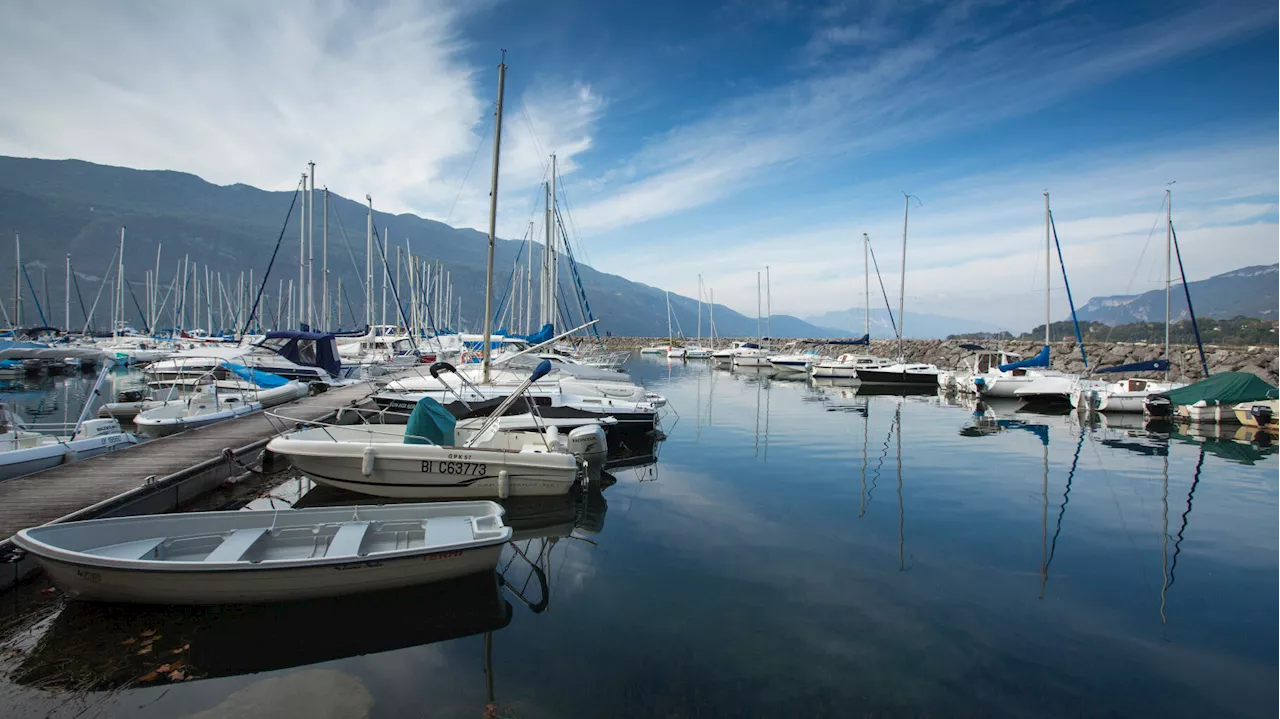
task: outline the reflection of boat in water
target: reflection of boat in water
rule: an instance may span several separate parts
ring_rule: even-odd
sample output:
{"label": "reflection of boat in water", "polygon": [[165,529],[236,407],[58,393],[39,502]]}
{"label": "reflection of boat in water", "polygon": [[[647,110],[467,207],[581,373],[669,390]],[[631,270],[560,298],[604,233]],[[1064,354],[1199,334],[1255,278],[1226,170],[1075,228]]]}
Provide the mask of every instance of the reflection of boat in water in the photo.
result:
{"label": "reflection of boat in water", "polygon": [[349,657],[386,652],[495,631],[510,624],[513,606],[500,595],[496,574],[484,572],[428,586],[331,599],[268,605],[227,605],[216,607],[140,607],[136,605],[68,603],[10,678],[21,684],[81,690],[106,690],[166,679],[154,670],[163,665],[197,679],[233,676],[305,666]]}

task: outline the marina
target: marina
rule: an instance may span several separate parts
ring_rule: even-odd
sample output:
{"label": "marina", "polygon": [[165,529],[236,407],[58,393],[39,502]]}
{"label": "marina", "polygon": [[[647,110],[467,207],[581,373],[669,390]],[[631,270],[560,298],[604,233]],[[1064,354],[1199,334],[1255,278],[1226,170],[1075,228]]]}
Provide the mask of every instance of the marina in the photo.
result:
{"label": "marina", "polygon": [[[479,577],[387,593],[240,609],[161,607],[124,611],[116,605],[67,601],[38,581],[6,594],[6,676],[0,694],[19,714],[130,716],[167,716],[211,709],[235,694],[282,708],[308,692],[328,696],[331,682],[370,700],[374,716],[397,716],[422,706],[484,707],[532,716],[680,714],[711,706],[726,714],[814,714],[856,704],[869,713],[1072,716],[1084,713],[1261,716],[1274,701],[1276,605],[1273,591],[1276,544],[1276,446],[1257,436],[1180,424],[1020,411],[1015,403],[977,404],[960,396],[866,394],[858,387],[644,357],[627,364],[633,378],[681,410],[664,425],[667,437],[639,466],[619,466],[585,495],[502,499],[514,535],[498,562],[498,586]],[[286,473],[248,511],[369,501]],[[263,653],[237,649],[269,620],[281,632]],[[422,676],[408,693],[391,683],[406,670]],[[158,666],[179,662],[182,682],[155,675]],[[576,676],[578,691],[557,691],[554,677]],[[534,560],[548,583],[543,607],[538,577],[525,558]],[[450,666],[447,683],[428,668]]]}

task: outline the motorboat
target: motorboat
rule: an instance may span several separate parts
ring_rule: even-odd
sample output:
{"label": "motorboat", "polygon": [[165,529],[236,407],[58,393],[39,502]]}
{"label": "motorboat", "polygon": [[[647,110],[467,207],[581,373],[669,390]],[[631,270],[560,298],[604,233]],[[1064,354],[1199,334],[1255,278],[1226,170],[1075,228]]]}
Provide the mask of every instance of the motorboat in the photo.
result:
{"label": "motorboat", "polygon": [[56,586],[73,599],[152,604],[212,604],[273,602],[336,596],[411,586],[495,569],[502,547],[513,531],[502,522],[503,508],[496,503],[484,501],[248,511],[199,512],[110,518],[51,524],[19,531],[12,541],[35,558]]}
{"label": "motorboat", "polygon": [[145,435],[152,438],[161,437],[205,426],[262,410],[263,406],[256,398],[257,392],[233,392],[219,391],[216,385],[209,384],[187,398],[173,402],[165,402],[160,406],[137,413],[133,419],[135,426]]}
{"label": "motorboat", "polygon": [[1241,403],[1234,406],[1233,410],[1239,423],[1248,427],[1258,427],[1275,431],[1280,425],[1280,401],[1273,399]]}
{"label": "motorboat", "polygon": [[1047,373],[1033,375],[1031,381],[1025,383],[1014,390],[1014,396],[1028,404],[1057,405],[1067,405],[1073,389],[1080,379],[1073,375],[1055,372],[1051,374]]}
{"label": "motorboat", "polygon": [[213,370],[219,370],[228,364],[236,364],[271,373],[289,380],[332,383],[339,378],[345,377],[333,334],[282,330],[269,332],[257,343],[241,345],[214,345],[173,353],[169,358],[152,363],[142,370],[149,380],[167,382],[201,377]]}
{"label": "motorboat", "polygon": [[488,382],[483,382],[483,372],[480,367],[464,366],[444,374],[429,368],[429,373],[419,373],[386,383],[382,390],[386,392],[414,393],[423,392],[435,395],[438,400],[446,395],[455,396],[460,389],[466,392],[483,392],[486,396],[474,396],[477,400],[510,393],[512,387],[519,385],[536,364],[542,361],[550,361],[553,375],[534,389],[534,395],[562,393],[576,396],[605,398],[634,402],[647,402],[659,407],[665,405],[665,398],[636,385],[627,376],[611,371],[565,362],[563,357],[541,358],[522,355],[492,364]]}
{"label": "motorboat", "polygon": [[646,354],[665,355],[673,348],[669,346],[651,346],[649,347],[644,347],[640,349],[640,354],[644,355]]}
{"label": "motorboat", "polygon": [[675,347],[673,346],[667,350],[666,355],[668,359],[684,359],[687,355],[687,350],[683,347]]}
{"label": "motorboat", "polygon": [[974,344],[961,344],[961,349],[972,350],[973,354],[958,369],[941,371],[938,376],[939,388],[946,391],[958,391],[977,394],[978,388],[974,378],[983,377],[984,386],[986,376],[998,371],[1000,365],[1018,362],[1021,358],[1020,353],[997,350],[990,350]]}
{"label": "motorboat", "polygon": [[374,326],[363,336],[351,338],[343,338],[349,341],[338,343],[338,355],[343,365],[349,367],[358,367],[360,378],[373,378],[418,364],[420,360],[420,353],[415,342],[411,338],[392,326]]}
{"label": "motorboat", "polygon": [[550,372],[550,363],[544,360],[518,388],[492,411],[487,423],[458,432],[457,419],[430,396],[418,401],[406,425],[316,426],[285,433],[271,440],[266,449],[289,458],[295,468],[319,483],[375,496],[425,499],[557,495],[565,493],[578,481],[580,457],[601,451],[603,432],[598,425],[575,429],[562,438],[555,426],[543,432],[499,431],[497,420],[540,378]]}
{"label": "motorboat", "polygon": [[119,423],[114,418],[81,420],[67,436],[52,435],[32,430],[5,405],[0,402],[0,480],[5,480],[132,446],[138,442],[136,435],[122,431]]}
{"label": "motorboat", "polygon": [[1242,404],[1262,403],[1278,399],[1278,389],[1253,374],[1245,372],[1222,372],[1193,384],[1148,396],[1144,408],[1147,414],[1156,417],[1174,417],[1194,423],[1234,423],[1238,421],[1236,407]]}
{"label": "motorboat", "polygon": [[769,360],[772,351],[760,345],[752,343],[744,343],[732,353],[731,360],[732,367],[771,367]]}
{"label": "motorboat", "polygon": [[795,352],[798,343],[792,342],[784,346],[782,354],[767,357],[768,364],[782,373],[796,373],[807,374],[814,363],[822,359],[816,350],[811,350],[803,352]]}
{"label": "motorboat", "polygon": [[694,345],[685,348],[685,359],[710,359],[713,355],[713,350],[699,345]]}
{"label": "motorboat", "polygon": [[873,385],[896,386],[919,388],[928,388],[932,391],[936,391],[939,369],[932,364],[899,362],[876,367],[863,367],[855,370],[857,379],[864,385]]}
{"label": "motorboat", "polygon": [[834,359],[821,359],[813,363],[810,368],[811,375],[816,378],[827,378],[858,379],[858,369],[873,369],[886,367],[895,363],[891,360],[868,355],[842,354]]}
{"label": "motorboat", "polygon": [[1143,413],[1147,398],[1152,394],[1162,393],[1185,386],[1185,383],[1181,383],[1134,378],[1129,378],[1113,382],[1105,383],[1092,380],[1081,380],[1068,397],[1073,409],[1098,412]]}

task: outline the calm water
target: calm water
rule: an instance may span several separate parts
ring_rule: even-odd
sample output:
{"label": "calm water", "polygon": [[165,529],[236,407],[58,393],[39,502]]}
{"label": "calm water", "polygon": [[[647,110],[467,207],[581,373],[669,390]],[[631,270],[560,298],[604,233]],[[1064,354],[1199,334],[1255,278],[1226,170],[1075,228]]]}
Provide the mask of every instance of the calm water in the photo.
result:
{"label": "calm water", "polygon": [[[169,610],[73,605],[33,587],[6,598],[1,701],[13,707],[5,716],[206,716],[239,715],[373,717],[1106,716],[1275,716],[1277,692],[1277,461],[1273,447],[1130,427],[1081,425],[1074,417],[1015,413],[1013,407],[975,408],[935,397],[866,396],[855,391],[682,365],[639,361],[632,374],[672,403],[657,461],[611,471],[616,484],[586,496],[511,505],[508,517],[520,538],[499,565],[506,588],[484,578],[375,597],[277,607]],[[252,506],[341,501],[292,478]],[[176,682],[146,676],[164,662],[196,679]]]}

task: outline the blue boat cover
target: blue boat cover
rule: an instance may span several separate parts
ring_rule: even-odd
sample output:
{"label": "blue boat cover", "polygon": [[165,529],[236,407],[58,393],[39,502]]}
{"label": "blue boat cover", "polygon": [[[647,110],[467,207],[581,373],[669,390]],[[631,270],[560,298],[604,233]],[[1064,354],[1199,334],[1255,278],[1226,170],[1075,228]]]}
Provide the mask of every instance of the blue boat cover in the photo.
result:
{"label": "blue boat cover", "polygon": [[24,363],[22,360],[8,359],[0,360],[0,368],[10,369],[19,367],[23,367]]}
{"label": "blue boat cover", "polygon": [[1016,362],[1000,365],[998,369],[1002,372],[1006,372],[1021,368],[1036,367],[1048,367],[1050,363],[1050,347],[1046,344],[1036,356]]}
{"label": "blue boat cover", "polygon": [[340,376],[341,368],[334,335],[327,333],[304,332],[288,330],[274,330],[266,333],[265,337],[259,346],[269,349],[297,364],[322,368],[332,376]]}
{"label": "blue boat cover", "polygon": [[263,388],[269,389],[279,387],[288,383],[288,380],[275,374],[259,370],[252,369],[235,363],[227,363],[227,367],[234,373],[241,378],[254,383]]}
{"label": "blue boat cover", "polygon": [[456,419],[450,412],[437,401],[429,397],[424,397],[417,402],[407,422],[404,440],[404,444],[432,444],[440,446],[454,446]]}
{"label": "blue boat cover", "polygon": [[1151,371],[1163,372],[1169,370],[1170,364],[1167,359],[1158,359],[1156,360],[1126,364],[1113,367],[1096,369],[1096,373],[1142,372]]}

